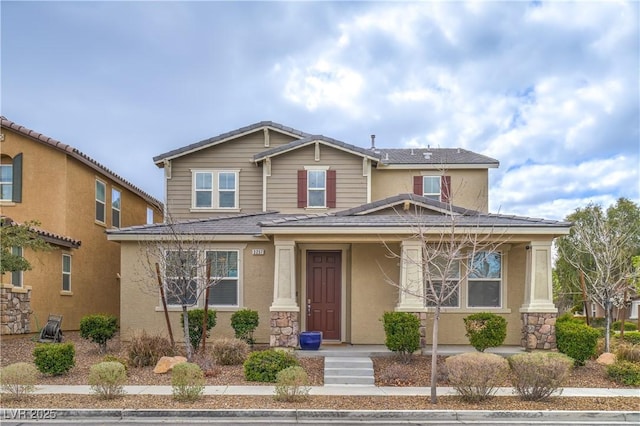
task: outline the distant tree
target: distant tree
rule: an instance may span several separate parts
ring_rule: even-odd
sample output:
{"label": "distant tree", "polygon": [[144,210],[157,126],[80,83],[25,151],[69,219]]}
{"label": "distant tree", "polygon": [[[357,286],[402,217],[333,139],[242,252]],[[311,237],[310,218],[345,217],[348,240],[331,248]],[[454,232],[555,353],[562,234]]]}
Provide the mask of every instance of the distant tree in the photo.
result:
{"label": "distant tree", "polygon": [[24,252],[18,254],[14,251],[14,247],[27,248],[33,251],[45,251],[53,249],[37,232],[37,227],[41,224],[33,220],[19,224],[7,217],[0,217],[0,275],[9,272],[32,270],[32,266],[28,260],[24,257]]}
{"label": "distant tree", "polygon": [[581,291],[578,282],[580,275],[583,275],[588,299],[602,307],[605,313],[605,352],[610,350],[609,334],[613,307],[622,308],[625,292],[629,290],[635,290],[638,270],[633,266],[633,258],[640,254],[640,208],[634,203],[626,199],[622,198],[605,211],[598,205],[590,204],[586,207],[578,209],[566,218],[574,224],[569,235],[557,239],[558,255],[555,268],[562,287],[565,291]]}

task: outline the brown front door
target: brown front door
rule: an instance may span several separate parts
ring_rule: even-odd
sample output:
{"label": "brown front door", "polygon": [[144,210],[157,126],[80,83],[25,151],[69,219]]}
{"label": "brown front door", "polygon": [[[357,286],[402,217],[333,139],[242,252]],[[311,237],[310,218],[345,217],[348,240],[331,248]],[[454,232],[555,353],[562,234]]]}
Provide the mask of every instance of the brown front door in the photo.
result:
{"label": "brown front door", "polygon": [[323,331],[323,340],[340,340],[341,334],[341,252],[313,251],[307,251],[307,304],[306,308],[307,318],[306,331]]}

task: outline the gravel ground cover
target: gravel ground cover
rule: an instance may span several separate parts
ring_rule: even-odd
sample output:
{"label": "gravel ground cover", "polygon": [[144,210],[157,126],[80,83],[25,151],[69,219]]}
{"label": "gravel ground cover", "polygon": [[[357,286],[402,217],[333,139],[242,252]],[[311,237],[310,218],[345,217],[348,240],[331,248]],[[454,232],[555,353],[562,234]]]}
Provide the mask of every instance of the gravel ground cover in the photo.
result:
{"label": "gravel ground cover", "polygon": [[[6,408],[144,408],[255,409],[284,408],[333,409],[367,409],[384,410],[397,409],[524,410],[615,410],[636,411],[640,409],[640,398],[618,398],[556,397],[544,402],[525,402],[516,397],[496,397],[478,404],[465,403],[456,397],[440,397],[437,405],[430,404],[428,397],[311,396],[306,401],[293,404],[276,402],[270,396],[206,396],[194,404],[176,402],[169,396],[127,395],[112,401],[99,400],[94,395],[30,395],[25,401],[14,401],[3,395],[0,406]],[[390,357],[374,357],[374,367],[377,386],[429,386],[431,356],[415,356],[411,363],[403,364]],[[74,342],[76,353],[76,365],[68,374],[55,377],[41,376],[39,384],[86,385],[90,366],[101,361],[104,355],[99,353],[97,345],[80,338],[77,332],[66,332],[64,342]],[[19,361],[33,362],[32,352],[36,343],[31,336],[3,336],[0,347],[0,365],[4,366]],[[574,369],[566,387],[593,387],[614,388],[623,387],[608,379],[604,367],[594,362],[588,362],[586,366]],[[214,375],[207,377],[207,385],[266,385],[245,380],[242,366],[216,366]],[[152,367],[140,368],[129,368],[128,385],[171,385],[171,374],[158,375],[152,372]],[[321,386],[323,382],[324,358],[304,357],[299,361],[309,375],[312,386]],[[120,344],[118,336],[109,342],[107,354],[127,358],[126,344]],[[446,377],[441,374],[439,385],[447,386]]]}

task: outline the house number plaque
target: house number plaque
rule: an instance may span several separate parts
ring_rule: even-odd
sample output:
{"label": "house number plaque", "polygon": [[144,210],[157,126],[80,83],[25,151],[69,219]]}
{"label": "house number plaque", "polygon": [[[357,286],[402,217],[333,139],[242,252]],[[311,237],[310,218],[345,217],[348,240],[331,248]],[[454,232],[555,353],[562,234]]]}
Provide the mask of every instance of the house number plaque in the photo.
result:
{"label": "house number plaque", "polygon": [[252,249],[252,255],[263,255],[265,254],[265,250],[263,249]]}

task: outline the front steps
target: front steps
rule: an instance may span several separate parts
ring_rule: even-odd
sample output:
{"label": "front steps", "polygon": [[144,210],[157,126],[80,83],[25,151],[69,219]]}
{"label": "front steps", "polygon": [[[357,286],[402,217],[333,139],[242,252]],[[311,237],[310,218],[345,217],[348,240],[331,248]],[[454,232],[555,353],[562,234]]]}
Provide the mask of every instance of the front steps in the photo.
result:
{"label": "front steps", "polygon": [[346,357],[325,357],[324,374],[324,385],[374,385],[374,372],[372,360],[368,357],[359,357],[350,356]]}

